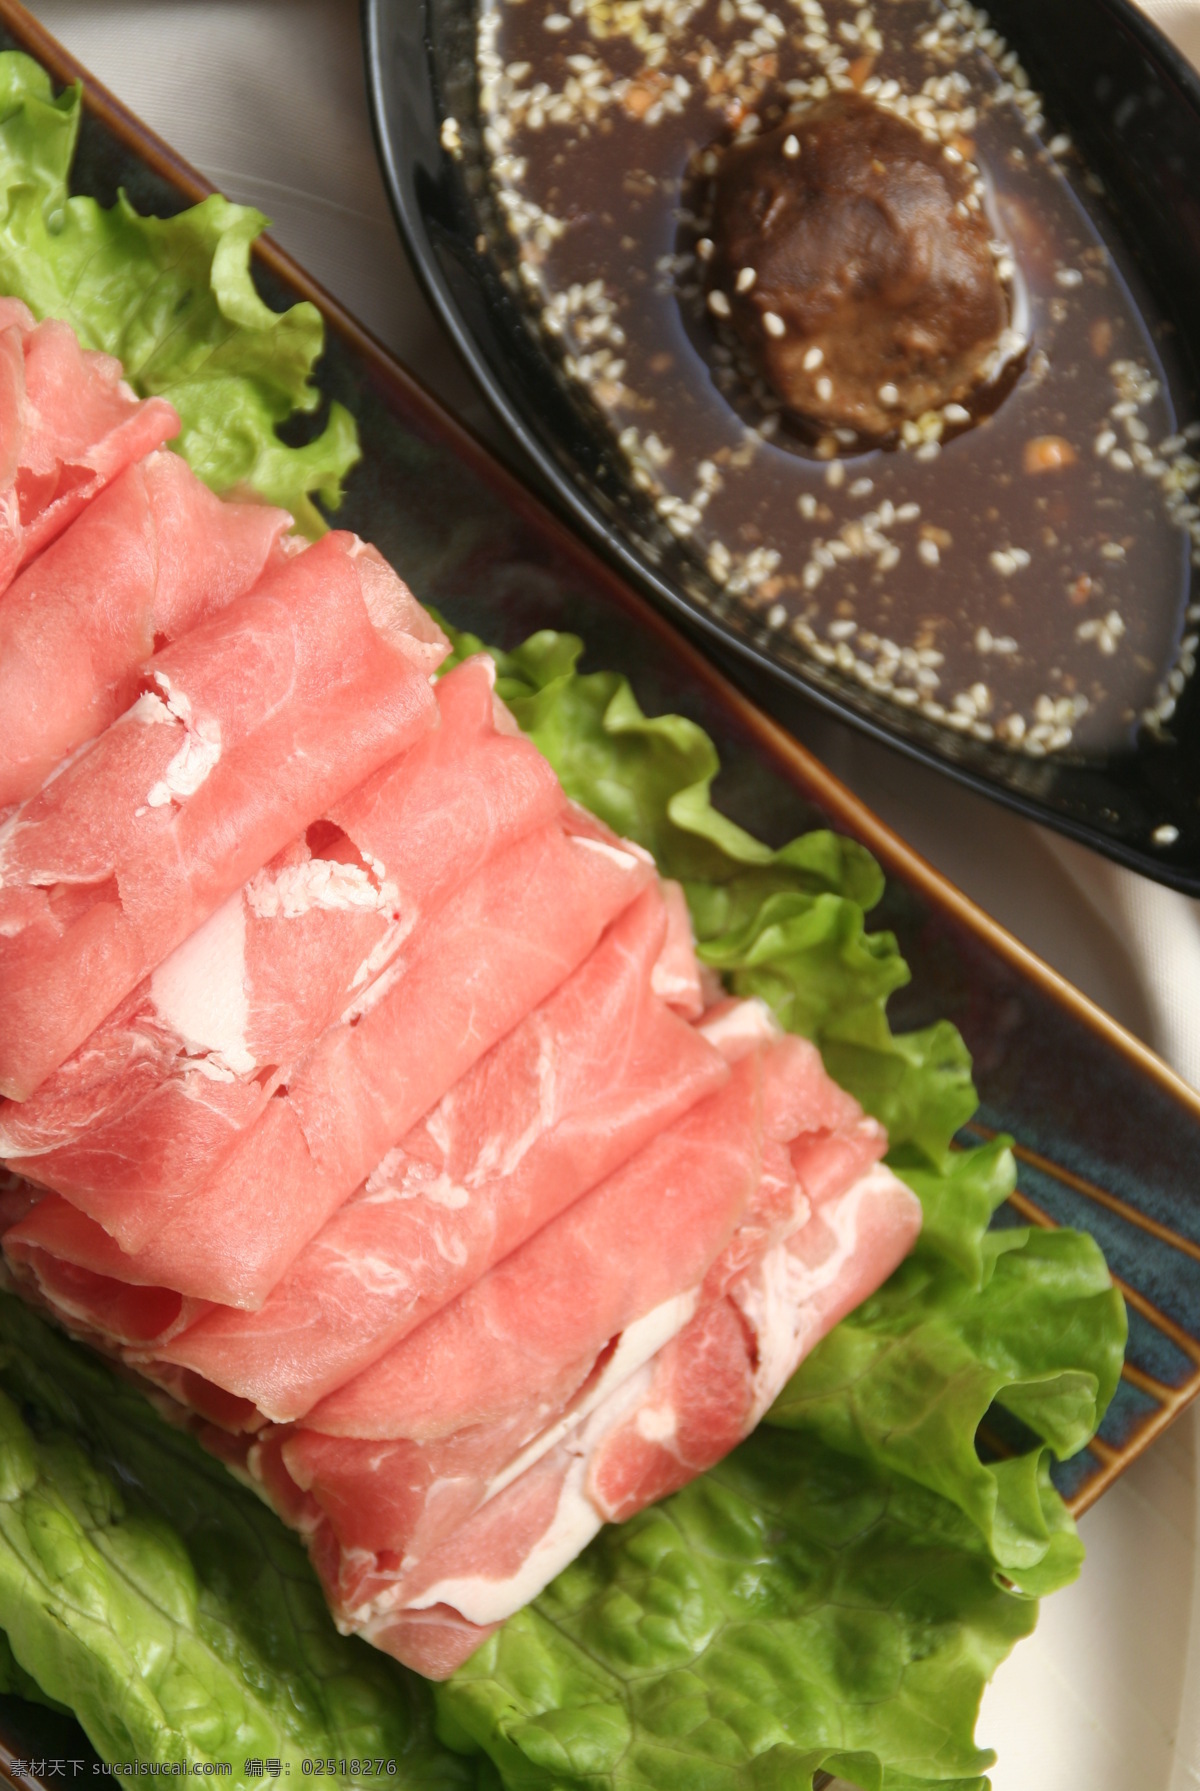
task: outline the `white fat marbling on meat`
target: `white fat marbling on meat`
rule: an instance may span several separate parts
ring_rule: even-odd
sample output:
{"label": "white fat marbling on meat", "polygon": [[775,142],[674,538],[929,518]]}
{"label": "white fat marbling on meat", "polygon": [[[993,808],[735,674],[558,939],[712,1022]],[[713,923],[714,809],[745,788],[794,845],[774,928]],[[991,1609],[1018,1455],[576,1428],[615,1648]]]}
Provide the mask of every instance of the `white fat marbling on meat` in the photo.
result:
{"label": "white fat marbling on meat", "polygon": [[169,677],[160,670],[153,674],[166,698],[158,706],[167,713],[161,714],[150,706],[156,701],[154,693],[146,693],[133,705],[126,718],[152,723],[169,720],[183,724],[185,738],[161,778],[152,786],[146,798],[148,807],[161,807],[174,800],[183,800],[195,794],[215,768],[221,757],[221,732],[219,720],[211,716],[195,717],[186,693],[173,689]]}
{"label": "white fat marbling on meat", "polygon": [[[3,864],[8,844],[22,825],[25,809],[34,798],[30,796],[25,802],[0,807],[0,890],[6,886],[3,871]],[[76,764],[96,743],[97,737],[93,736],[74,747],[58,761],[44,779],[39,789],[38,795]],[[0,923],[0,937],[13,937],[25,929],[26,921],[15,923]]]}
{"label": "white fat marbling on meat", "polygon": [[[561,1114],[559,1055],[554,1037],[541,1014],[535,1011],[527,1021],[537,1034],[537,1054],[534,1066],[536,1094],[520,1131],[514,1134],[501,1126],[491,1127],[481,1139],[477,1155],[462,1177],[467,1188],[477,1188],[497,1179],[515,1175],[531,1149],[558,1124]],[[453,1149],[456,1096],[452,1089],[425,1122],[429,1134],[447,1159]]]}
{"label": "white fat marbling on meat", "polygon": [[395,956],[407,935],[409,927],[397,922],[395,930],[389,927],[366,961],[366,966],[380,961],[384,967],[374,974],[361,965],[350,985],[360,991],[339,1016],[341,1022],[347,1024],[361,1018],[375,1007],[405,975],[409,966],[407,960]]}
{"label": "white fat marbling on meat", "polygon": [[140,695],[131,706],[119,719],[121,724],[156,725],[175,725],[179,719],[168,707],[166,702],[156,692],[148,691]]}
{"label": "white fat marbling on meat", "polygon": [[[394,912],[387,928],[354,973],[350,983],[351,990],[364,990],[370,998],[363,1007],[352,1007],[351,1012],[365,1012],[386,990],[372,992],[376,980],[391,966],[396,954],[411,932],[418,916],[414,909],[403,913]],[[394,885],[388,883],[385,888],[391,892],[391,902],[380,906],[397,908],[399,898]]]}
{"label": "white fat marbling on meat", "polygon": [[151,998],[161,1020],[178,1035],[195,1068],[215,1079],[251,1074],[257,1065],[247,1046],[248,1000],[245,982],[246,918],[241,889],[232,896],[154,971],[151,980]]}
{"label": "white fat marbling on meat", "polygon": [[634,866],[640,856],[629,843],[618,846],[605,841],[582,835],[573,835],[572,839],[575,846],[598,854],[609,859],[624,869]]}
{"label": "white fat marbling on meat", "polygon": [[385,912],[395,906],[399,896],[394,884],[381,880],[366,866],[315,858],[302,863],[288,865],[275,873],[267,869],[258,872],[245,887],[250,910],[261,920],[296,919],[314,910]]}
{"label": "white fat marbling on meat", "polygon": [[667,1005],[693,994],[696,984],[695,978],[672,969],[659,955],[652,968],[650,982],[652,993]]}
{"label": "white fat marbling on meat", "polygon": [[512,1576],[506,1579],[492,1579],[481,1576],[444,1579],[414,1600],[410,1608],[422,1610],[441,1603],[453,1608],[469,1621],[483,1626],[504,1620],[537,1596],[563,1568],[576,1558],[599,1531],[603,1521],[584,1491],[588,1461],[582,1456],[573,1459],[562,1486],[554,1518]]}
{"label": "white fat marbling on meat", "polygon": [[482,1625],[502,1621],[536,1597],[583,1549],[598,1532],[604,1521],[584,1490],[591,1457],[603,1439],[645,1395],[650,1383],[650,1369],[645,1366],[609,1395],[566,1445],[572,1460],[563,1481],[554,1518],[513,1574],[502,1580],[483,1576],[447,1577],[406,1603],[410,1609],[426,1609],[439,1604],[449,1605],[469,1621]]}
{"label": "white fat marbling on meat", "polygon": [[670,1405],[664,1407],[646,1406],[639,1410],[635,1421],[637,1432],[644,1440],[654,1443],[665,1443],[671,1441],[676,1434],[678,1417],[675,1407]]}
{"label": "white fat marbling on meat", "polygon": [[842,1195],[819,1210],[813,1219],[832,1233],[832,1246],[822,1262],[809,1266],[791,1252],[788,1238],[775,1245],[753,1269],[742,1275],[729,1292],[754,1332],[758,1351],[758,1366],[755,1373],[752,1424],[757,1424],[801,1361],[811,1334],[809,1302],[835,1283],[859,1247],[859,1221],[862,1205],[876,1195],[903,1186],[885,1165],[875,1164]]}
{"label": "white fat marbling on meat", "polygon": [[455,1182],[446,1171],[434,1172],[430,1164],[409,1158],[400,1145],[389,1151],[367,1178],[360,1203],[377,1205],[399,1200],[424,1199],[448,1210],[458,1210],[467,1205],[470,1198],[468,1189]]}
{"label": "white fat marbling on meat", "polygon": [[488,1483],[484,1503],[496,1495],[577,1427],[644,1368],[665,1345],[681,1332],[694,1315],[700,1300],[699,1287],[665,1301],[626,1327],[605,1367],[570,1411],[540,1434]]}
{"label": "white fat marbling on meat", "polygon": [[738,1001],[722,1008],[710,1018],[702,1019],[696,1029],[726,1057],[741,1055],[755,1045],[772,1041],[781,1035],[781,1029],[765,1000],[755,997]]}

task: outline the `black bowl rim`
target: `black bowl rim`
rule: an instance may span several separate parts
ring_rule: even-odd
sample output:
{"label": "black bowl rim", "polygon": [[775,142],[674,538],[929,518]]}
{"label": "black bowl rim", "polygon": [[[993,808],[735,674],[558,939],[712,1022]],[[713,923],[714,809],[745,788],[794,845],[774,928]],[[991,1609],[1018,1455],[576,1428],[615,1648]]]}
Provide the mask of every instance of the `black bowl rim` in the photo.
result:
{"label": "black bowl rim", "polygon": [[[428,0],[360,0],[365,74],[373,136],[390,206],[417,280],[479,390],[549,488],[552,502],[603,556],[677,622],[726,652],[732,650],[749,665],[875,741],[947,776],[980,795],[1084,845],[1123,866],[1182,893],[1200,897],[1200,865],[1172,864],[983,774],[905,732],[900,711],[894,725],[853,707],[792,667],[782,664],[692,601],[647,563],[581,494],[509,398],[458,307],[427,230],[414,179],[416,157],[404,154],[387,99],[382,40],[385,11],[400,4],[420,12],[422,44],[429,46]],[[1133,0],[1093,0],[1130,34],[1177,87],[1182,99],[1200,117],[1200,73]]]}

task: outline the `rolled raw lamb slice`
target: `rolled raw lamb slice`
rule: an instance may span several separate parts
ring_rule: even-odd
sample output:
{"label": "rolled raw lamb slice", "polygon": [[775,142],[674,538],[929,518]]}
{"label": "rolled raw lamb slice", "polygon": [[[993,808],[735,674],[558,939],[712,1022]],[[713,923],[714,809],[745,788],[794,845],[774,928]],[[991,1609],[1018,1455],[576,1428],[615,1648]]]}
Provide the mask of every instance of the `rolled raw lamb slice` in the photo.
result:
{"label": "rolled raw lamb slice", "polygon": [[0,596],[0,809],[33,795],[63,757],[107,728],[134,701],[140,664],[249,589],[281,554],[279,543],[292,522],[286,512],[257,504],[224,503],[210,492],[177,454],[161,450],[126,468]]}
{"label": "rolled raw lamb slice", "polygon": [[656,993],[664,950],[678,957],[660,888],[652,885],[617,919],[578,970],[459,1080],[316,1235],[256,1313],[214,1308],[160,1352],[160,1358],[186,1367],[250,1401],[275,1422],[297,1419],[421,1324],[728,1078],[722,1055]]}
{"label": "rolled raw lamb slice", "polygon": [[411,959],[402,953],[365,993],[359,1008],[326,1030],[217,1173],[166,1209],[159,1201],[121,1215],[115,1238],[94,1228],[84,1261],[99,1272],[231,1306],[259,1307],[302,1250],[386,1153],[490,1048],[554,991],[590,954],[602,934],[654,878],[652,860],[578,812],[570,811],[500,853],[449,898],[414,939]]}
{"label": "rolled raw lamb slice", "polygon": [[450,893],[505,846],[550,820],[566,802],[552,769],[530,741],[496,727],[493,662],[480,657],[453,670],[436,687],[439,725],[340,803],[252,878],[174,952],[26,1102],[0,1104],[0,1159],[68,1197],[83,1211],[132,1240],[138,1213],[152,1229],[165,1208],[218,1169],[304,1051],[381,974]]}
{"label": "rolled raw lamb slice", "polygon": [[314,1430],[340,1437],[431,1439],[507,1414],[543,1391],[553,1401],[580,1359],[591,1359],[629,1323],[665,1301],[698,1288],[750,1204],[761,1175],[766,1050],[743,1055],[722,1088],[694,1107],[401,1343],[313,1408],[306,1423]]}
{"label": "rolled raw lamb slice", "polygon": [[[633,1373],[751,1263],[808,1217],[809,1204],[788,1156],[787,1141],[801,1133],[814,1144],[836,1137],[853,1148],[838,1152],[845,1178],[852,1178],[876,1160],[886,1143],[880,1129],[826,1076],[814,1047],[771,1028],[754,1043],[740,1036],[730,1084],[690,1112],[362,1375],[316,1407],[303,1427],[281,1436],[282,1463],[330,1517],[342,1547],[359,1554],[420,1555],[494,1492],[524,1448],[547,1449],[556,1423],[575,1422],[611,1388]],[[760,1004],[747,1017],[758,1026]]]}
{"label": "rolled raw lamb slice", "polygon": [[[714,1465],[747,1435],[804,1357],[840,1318],[878,1287],[911,1249],[921,1226],[920,1203],[881,1163],[871,1168],[741,1274],[724,1297],[704,1303],[682,1331],[519,1473],[415,1566],[377,1558],[373,1571],[338,1546],[329,1526],[317,1521],[309,1545],[339,1623],[431,1678],[447,1678],[503,1620],[534,1598],[588,1543],[605,1521],[622,1521]],[[312,1526],[312,1509],[293,1503],[293,1519]],[[347,1587],[359,1603],[344,1601]]]}
{"label": "rolled raw lamb slice", "polygon": [[130,464],[143,458],[178,433],[179,419],[173,407],[161,397],[139,400],[124,380],[119,362],[104,354],[83,350],[70,326],[52,319],[37,325],[28,309],[17,300],[0,299],[0,592],[4,591],[20,569],[62,532],[82,509]]}
{"label": "rolled raw lamb slice", "polygon": [[[790,1236],[813,1235],[809,1191],[828,1205],[868,1177],[887,1140],[880,1129],[827,1076],[813,1047],[780,1035],[760,1003],[728,1003],[714,1012],[709,1025],[736,1063],[734,1083],[757,1088],[758,1180],[723,1247],[693,1260],[680,1238],[651,1231],[637,1288],[626,1271],[613,1274],[598,1239],[629,1230],[628,1171],[585,1199],[390,1355],[391,1441],[371,1438],[384,1402],[363,1399],[372,1372],[358,1383],[353,1440],[327,1431],[348,1429],[338,1395],[316,1410],[309,1424],[265,1438],[254,1450],[253,1464],[280,1508],[308,1534],[336,1611],[351,1624],[370,1623],[418,1595],[461,1526],[603,1408],[612,1419],[614,1397],[655,1359],[660,1377],[677,1344],[687,1362],[704,1355],[712,1375],[698,1429],[721,1454],[756,1421],[770,1364],[748,1392],[746,1334],[730,1357],[729,1291],[761,1273]],[[881,1252],[857,1249],[867,1275],[878,1270]],[[670,1192],[672,1176],[656,1163],[655,1185]],[[706,1104],[711,1114],[730,1104],[732,1089]],[[902,1189],[903,1214],[912,1215],[916,1202]],[[690,1186],[689,1163],[680,1160],[680,1180]],[[695,1127],[699,1109],[673,1133]],[[670,1433],[658,1425],[655,1445]],[[670,1231],[670,1204],[661,1222]]]}
{"label": "rolled raw lamb slice", "polygon": [[0,828],[0,1093],[24,1100],[85,1040],[142,979],[289,841],[433,724],[437,713],[429,678],[447,649],[444,637],[381,558],[351,535],[331,534],[149,662],[143,693],[126,713]]}
{"label": "rolled raw lamb slice", "polygon": [[[111,1240],[65,1201],[48,1198],[5,1242],[11,1266],[34,1279],[68,1322],[87,1322],[189,1405],[203,1397],[197,1375],[242,1398],[238,1423],[300,1418],[319,1398],[360,1371],[729,1076],[721,1054],[657,997],[660,964],[679,957],[662,894],[652,886],[616,921],[583,965],[449,1091],[303,1251],[257,1313],[207,1305],[161,1289],[111,1285],[97,1265],[121,1272],[122,1258]],[[167,1362],[196,1372],[187,1382],[162,1373]]]}

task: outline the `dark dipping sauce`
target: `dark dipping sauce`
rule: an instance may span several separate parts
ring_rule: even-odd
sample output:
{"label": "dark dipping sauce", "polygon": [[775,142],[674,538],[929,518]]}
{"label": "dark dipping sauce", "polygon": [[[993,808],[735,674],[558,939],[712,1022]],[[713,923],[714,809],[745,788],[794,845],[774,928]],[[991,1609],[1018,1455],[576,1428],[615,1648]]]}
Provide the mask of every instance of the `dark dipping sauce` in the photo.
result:
{"label": "dark dipping sauce", "polygon": [[[703,1],[574,0],[579,12],[555,12],[542,0],[493,0],[480,17],[480,72],[485,141],[497,197],[517,242],[522,287],[570,380],[584,388],[626,456],[632,482],[725,592],[786,646],[840,669],[870,690],[943,725],[1032,754],[1101,755],[1130,744],[1139,725],[1164,732],[1195,661],[1200,614],[1190,591],[1200,548],[1196,425],[1175,415],[1169,375],[1170,333],[1124,253],[1093,180],[1065,136],[1053,134],[1015,56],[973,7],[926,0],[880,0],[872,9],[834,0]],[[739,342],[710,280],[712,186],[725,147],[779,127],[837,91],[905,117],[964,161],[991,229],[997,269],[1008,283],[1012,309],[993,376],[970,400],[923,413],[883,439],[806,421],[785,408]]]}

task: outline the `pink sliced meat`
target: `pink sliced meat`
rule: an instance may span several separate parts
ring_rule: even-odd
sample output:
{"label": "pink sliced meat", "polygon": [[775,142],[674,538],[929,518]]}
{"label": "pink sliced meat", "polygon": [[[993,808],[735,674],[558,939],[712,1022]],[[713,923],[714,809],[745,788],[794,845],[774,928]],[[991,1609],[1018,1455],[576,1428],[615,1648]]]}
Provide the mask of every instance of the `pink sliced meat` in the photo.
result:
{"label": "pink sliced meat", "polygon": [[135,1287],[35,1248],[21,1248],[19,1244],[8,1259],[21,1264],[22,1278],[35,1284],[45,1304],[71,1328],[81,1325],[115,1346],[141,1347],[149,1341],[168,1338],[187,1317],[186,1302],[178,1295],[162,1289]]}
{"label": "pink sliced meat", "polygon": [[276,1422],[298,1418],[450,1301],[725,1080],[729,1072],[719,1052],[661,1001],[654,990],[667,921],[662,896],[651,887],[615,922],[583,965],[468,1072],[382,1162],[355,1196],[329,1220],[256,1313],[215,1309],[172,1342],[164,1357],[250,1399]]}
{"label": "pink sliced meat", "polygon": [[116,1242],[93,1221],[61,1197],[53,1194],[36,1199],[24,1213],[14,1214],[2,1238],[6,1263],[20,1281],[36,1286],[45,1303],[117,1347],[164,1343],[197,1314],[198,1303],[168,1289],[128,1282],[124,1277],[125,1259]]}
{"label": "pink sliced meat", "polygon": [[293,837],[433,724],[437,713],[428,676],[446,650],[444,638],[384,562],[350,535],[331,534],[151,661],[144,692],[129,711],[0,827],[0,1093],[23,1100],[78,1047],[146,975]]}
{"label": "pink sliced meat", "polygon": [[496,1475],[508,1471],[515,1455],[583,1399],[595,1401],[646,1361],[739,1271],[742,1261],[774,1243],[809,1213],[783,1143],[764,1133],[764,1126],[792,1125],[795,1107],[783,1083],[811,1081],[812,1046],[776,1036],[741,1056],[726,1087],[690,1112],[362,1375],[325,1401],[281,1445],[286,1468],[329,1516],[346,1549],[420,1553],[484,1499]]}
{"label": "pink sliced meat", "polygon": [[[525,1380],[500,1376],[485,1416],[479,1416],[480,1401],[454,1430],[410,1418],[407,1434],[390,1441],[326,1434],[309,1425],[281,1434],[277,1447],[287,1472],[325,1514],[355,1566],[342,1572],[339,1596],[344,1605],[361,1600],[362,1590],[351,1583],[363,1562],[382,1552],[418,1560],[489,1497],[498,1477],[511,1479],[514,1460],[528,1447],[543,1451],[552,1444],[554,1427],[575,1422],[651,1359],[663,1344],[689,1322],[699,1303],[720,1299],[733,1251],[736,1261],[768,1246],[808,1215],[808,1204],[797,1188],[782,1147],[768,1142],[763,1153],[771,1158],[731,1240],[705,1273],[703,1263],[681,1259],[677,1276],[663,1275],[633,1306],[614,1304],[599,1322],[582,1323],[568,1339],[569,1317],[556,1302],[558,1349],[543,1350],[532,1360],[522,1347],[509,1351],[510,1368],[527,1367]],[[414,1382],[445,1349],[448,1376],[458,1364],[447,1313],[411,1338]],[[539,1301],[554,1302],[561,1288],[553,1283]],[[441,1421],[450,1426],[463,1415],[461,1408]],[[541,1237],[551,1242],[560,1225],[553,1225]],[[489,1305],[495,1305],[500,1289],[493,1286]]]}
{"label": "pink sliced meat", "polygon": [[127,468],[0,596],[0,809],[32,795],[64,756],[103,731],[134,701],[140,663],[253,586],[279,551],[278,543],[291,522],[286,512],[261,505],[225,503],[212,495],[179,456],[162,450]]}
{"label": "pink sliced meat", "polygon": [[527,1402],[533,1389],[560,1398],[560,1375],[571,1381],[580,1359],[591,1359],[633,1320],[699,1285],[736,1227],[759,1181],[764,1077],[761,1053],[749,1054],[736,1065],[726,1085],[662,1132],[624,1165],[367,1370],[314,1407],[309,1427],[336,1436],[431,1439],[506,1415]]}
{"label": "pink sliced meat", "polygon": [[[702,1269],[680,1257],[678,1275],[647,1284],[641,1298],[596,1309],[589,1327],[587,1288],[606,1279],[586,1253],[579,1300],[577,1254],[557,1282],[553,1261],[538,1261],[537,1308],[522,1283],[527,1325],[503,1321],[518,1305],[499,1300],[501,1277],[545,1254],[566,1222],[600,1200],[598,1189],[391,1354],[413,1361],[407,1385],[394,1388],[392,1411],[403,1415],[405,1434],[388,1439],[335,1436],[322,1415],[339,1404],[336,1395],[306,1425],[264,1439],[255,1452],[255,1469],[278,1490],[287,1479],[304,1495],[304,1526],[338,1618],[428,1672],[437,1664],[419,1650],[432,1625],[413,1616],[428,1603],[456,1613],[448,1630],[470,1648],[481,1638],[470,1628],[499,1619],[535,1593],[610,1514],[626,1515],[713,1464],[748,1433],[800,1359],[840,1315],[885,1278],[911,1245],[920,1221],[918,1203],[889,1172],[875,1166],[887,1140],[851,1099],[830,1084],[811,1045],[773,1035],[748,1006],[732,1006],[715,1024],[738,1063],[734,1080],[758,1072],[762,1143],[758,1181],[724,1247]],[[647,1254],[670,1257],[671,1244],[655,1234]],[[435,1383],[452,1387],[462,1374],[466,1396],[448,1398]]]}
{"label": "pink sliced meat", "polygon": [[440,724],[336,807],[250,880],[176,950],[26,1102],[0,1104],[0,1157],[68,1196],[102,1224],[130,1226],[139,1211],[150,1228],[162,1217],[160,1203],[178,1199],[219,1167],[254,1121],[299,1056],[388,965],[450,893],[506,845],[548,821],[566,803],[556,777],[533,743],[495,729],[492,662],[480,659],[460,666],[436,686]]}
{"label": "pink sliced meat", "polygon": [[721,993],[720,986],[711,972],[706,973],[697,960],[690,918],[683,888],[678,882],[668,880],[660,884],[667,914],[667,931],[663,949],[655,966],[654,988],[659,997],[689,1020],[697,1020],[713,998]]}
{"label": "pink sliced meat", "polygon": [[[372,1563],[336,1546],[331,1526],[317,1526],[311,1549],[339,1621],[431,1678],[447,1677],[505,1618],[532,1598],[577,1555],[605,1521],[622,1521],[710,1468],[744,1438],[802,1360],[839,1317],[873,1292],[910,1250],[921,1225],[919,1203],[889,1170],[878,1164],[761,1260],[725,1297],[703,1304],[689,1325],[570,1432],[529,1465],[415,1564],[381,1553]],[[781,1278],[777,1255],[804,1263],[800,1272]],[[799,1243],[813,1223],[826,1237],[807,1251]]]}
{"label": "pink sliced meat", "polygon": [[61,533],[81,510],[129,465],[147,455],[178,433],[179,420],[172,406],[160,397],[140,401],[123,381],[119,363],[107,355],[83,350],[69,325],[51,320],[36,325],[29,311],[17,301],[4,300],[0,312],[0,593],[8,586],[19,570]]}
{"label": "pink sliced meat", "polygon": [[393,1144],[481,1057],[588,956],[608,924],[634,900],[654,874],[646,855],[617,846],[598,826],[569,814],[508,847],[456,892],[414,939],[413,959],[399,958],[366,994],[362,1011],[328,1029],[216,1175],[166,1209],[161,1201],[125,1215],[116,1233],[124,1278],[232,1306],[259,1307],[303,1248]]}

